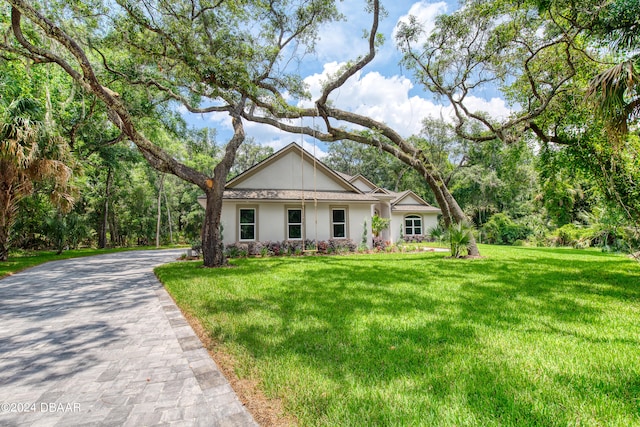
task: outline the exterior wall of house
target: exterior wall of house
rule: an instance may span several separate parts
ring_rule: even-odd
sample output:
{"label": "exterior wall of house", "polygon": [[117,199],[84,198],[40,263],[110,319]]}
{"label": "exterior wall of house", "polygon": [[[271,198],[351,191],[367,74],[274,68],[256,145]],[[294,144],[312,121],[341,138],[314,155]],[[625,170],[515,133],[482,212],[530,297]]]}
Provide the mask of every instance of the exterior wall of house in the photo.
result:
{"label": "exterior wall of house", "polygon": [[311,191],[315,189],[318,191],[346,191],[346,188],[340,185],[334,178],[319,170],[319,166],[316,165],[314,174],[314,166],[313,162],[306,159],[302,163],[299,153],[292,151],[273,161],[269,166],[259,170],[254,174],[244,179],[232,188],[239,189],[262,189],[285,190],[298,190],[302,189]]}
{"label": "exterior wall of house", "polygon": [[350,237],[358,246],[362,241],[364,230],[364,223],[366,219],[367,231],[367,246],[372,247],[371,217],[371,204],[359,204],[357,205],[352,205],[349,210],[349,221],[350,219],[349,227]]}
{"label": "exterior wall of house", "polygon": [[401,237],[406,235],[405,230],[405,218],[410,215],[416,215],[422,218],[422,235],[426,235],[429,229],[436,226],[438,223],[438,215],[435,213],[418,213],[403,212],[399,213],[393,213],[391,216],[391,221],[389,229],[392,238],[391,242],[396,243],[400,241]]}
{"label": "exterior wall of house", "polygon": [[[299,208],[302,204],[294,202],[290,203],[264,202],[260,203],[225,201],[222,208],[221,219],[223,227],[223,241],[225,245],[239,241],[239,209],[244,208],[255,208],[257,212],[257,241],[282,241],[287,239],[287,208]],[[306,202],[305,207],[305,238],[311,240],[324,240],[330,240],[331,236],[332,225],[331,218],[333,208],[344,208],[347,212],[346,235],[357,244],[361,244],[364,227],[364,221],[367,220],[367,244],[371,248],[372,238],[370,229],[371,223],[371,204],[347,204],[338,202],[332,203],[322,202],[317,204],[317,232],[316,228],[316,209],[313,202]]]}

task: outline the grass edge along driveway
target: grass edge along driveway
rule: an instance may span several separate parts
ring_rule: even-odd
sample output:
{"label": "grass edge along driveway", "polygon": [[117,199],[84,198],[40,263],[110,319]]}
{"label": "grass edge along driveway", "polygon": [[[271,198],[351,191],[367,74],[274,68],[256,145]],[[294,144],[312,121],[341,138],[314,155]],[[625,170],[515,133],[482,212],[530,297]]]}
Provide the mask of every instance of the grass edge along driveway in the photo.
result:
{"label": "grass edge along driveway", "polygon": [[483,246],[484,260],[456,260],[437,253],[246,259],[233,260],[234,268],[202,269],[197,262],[174,263],[156,268],[156,273],[184,311],[198,318],[218,347],[234,359],[236,375],[256,381],[267,396],[282,399],[287,411],[303,425],[568,426],[623,426],[640,425],[640,265],[622,256],[566,249]]}
{"label": "grass edge along driveway", "polygon": [[148,250],[177,249],[182,246],[163,246],[159,248],[148,246],[144,247],[118,248],[99,249],[87,248],[66,250],[59,254],[52,250],[30,251],[25,251],[11,252],[8,261],[0,262],[0,279],[27,269],[47,262],[54,261],[112,253],[119,252],[137,250]]}

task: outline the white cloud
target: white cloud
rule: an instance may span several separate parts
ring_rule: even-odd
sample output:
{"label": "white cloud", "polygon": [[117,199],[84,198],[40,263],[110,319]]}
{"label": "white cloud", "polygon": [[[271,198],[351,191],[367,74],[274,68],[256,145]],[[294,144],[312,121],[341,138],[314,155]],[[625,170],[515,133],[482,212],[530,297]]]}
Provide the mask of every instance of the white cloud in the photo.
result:
{"label": "white cloud", "polygon": [[502,120],[507,118],[512,111],[506,103],[504,99],[494,97],[489,100],[473,96],[468,96],[465,100],[465,104],[469,110],[469,111],[474,112],[478,111],[485,112],[495,119]]}
{"label": "white cloud", "polygon": [[315,49],[316,59],[323,62],[334,61],[346,61],[354,58],[368,51],[367,41],[362,38],[362,33],[355,33],[355,29],[350,26],[345,27],[343,22],[343,27],[332,23],[321,35]]}
{"label": "white cloud", "polygon": [[[372,118],[377,121],[385,123],[404,137],[420,133],[423,119],[427,117],[441,118],[453,121],[453,109],[448,105],[437,104],[430,100],[417,96],[410,96],[413,84],[409,79],[403,76],[395,75],[387,77],[377,72],[364,73],[359,72],[348,81],[332,95],[331,100],[336,107]],[[509,115],[510,111],[504,100],[496,97],[488,100],[475,96],[468,96],[465,103],[471,112],[483,111],[497,119],[505,118]],[[322,84],[327,78],[338,70],[342,64],[332,62],[325,65],[322,73],[309,76],[304,80],[309,86],[314,99],[318,97],[322,89]],[[304,101],[298,105],[310,107],[310,102]]]}

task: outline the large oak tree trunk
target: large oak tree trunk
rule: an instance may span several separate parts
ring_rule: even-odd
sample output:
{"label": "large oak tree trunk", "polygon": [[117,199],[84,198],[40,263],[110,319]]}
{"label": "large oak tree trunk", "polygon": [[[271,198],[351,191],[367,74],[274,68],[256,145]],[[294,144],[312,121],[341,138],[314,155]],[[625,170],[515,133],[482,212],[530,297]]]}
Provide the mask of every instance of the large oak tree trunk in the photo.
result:
{"label": "large oak tree trunk", "polygon": [[203,263],[205,267],[220,267],[226,265],[226,259],[224,255],[224,246],[220,230],[220,223],[222,204],[222,196],[218,195],[215,188],[210,188],[206,193],[206,208],[202,231],[202,239]]}
{"label": "large oak tree trunk", "polygon": [[[425,177],[437,200],[442,212],[445,225],[448,227],[454,224],[461,223],[467,221],[468,219],[453,196],[448,189],[445,183],[440,176],[434,176],[429,174]],[[480,256],[480,254],[474,234],[470,232],[470,240],[467,247],[469,256],[475,257]]]}
{"label": "large oak tree trunk", "polygon": [[205,185],[200,187],[205,191],[207,201],[203,226],[202,231],[202,246],[204,265],[206,267],[221,267],[226,265],[226,259],[224,255],[224,246],[220,230],[223,195],[227,176],[233,165],[236,153],[245,138],[244,130],[241,119],[237,116],[233,116],[234,135],[228,143],[225,150],[225,154],[223,158],[215,167],[213,180],[206,180]]}

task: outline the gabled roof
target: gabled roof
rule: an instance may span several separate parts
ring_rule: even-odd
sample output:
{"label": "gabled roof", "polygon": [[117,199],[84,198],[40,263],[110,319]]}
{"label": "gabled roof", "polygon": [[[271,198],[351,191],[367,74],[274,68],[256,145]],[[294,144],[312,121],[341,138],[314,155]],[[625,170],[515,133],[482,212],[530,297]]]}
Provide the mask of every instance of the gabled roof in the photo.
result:
{"label": "gabled roof", "polygon": [[374,191],[370,192],[373,194],[386,195],[391,195],[391,192],[381,187],[377,187]]}
{"label": "gabled roof", "polygon": [[395,192],[391,192],[389,193],[396,197],[391,201],[391,208],[393,212],[426,212],[441,213],[441,209],[432,206],[411,190],[407,190],[399,193]]}
{"label": "gabled roof", "polygon": [[336,172],[346,180],[355,185],[359,181],[364,184],[367,188],[367,193],[379,195],[390,195],[391,193],[387,190],[383,188],[378,186],[371,181],[360,173],[354,176],[349,175],[341,172]]}
{"label": "gabled roof", "polygon": [[284,190],[254,189],[232,189],[224,191],[224,200],[243,200],[266,201],[291,201],[291,202],[304,200],[309,201],[315,200],[325,202],[361,202],[369,204],[379,201],[369,194],[340,192],[317,191]]}
{"label": "gabled roof", "polygon": [[[331,181],[342,191],[359,194],[364,194],[356,187],[296,143],[292,143],[283,148],[257,164],[253,166],[227,182],[226,186],[226,190],[236,189],[246,183],[252,178],[262,173],[268,168],[287,156],[291,154],[298,155],[303,165],[301,167],[306,168],[308,173],[312,170],[314,175],[318,174],[328,178]],[[282,188],[279,190],[301,190],[301,184],[297,182],[289,188]]]}
{"label": "gabled roof", "polygon": [[378,187],[368,179],[361,174],[357,174],[356,176],[351,177],[348,181],[354,185],[355,187],[357,182],[362,183],[367,189],[367,191],[362,191],[365,192],[374,192]]}

